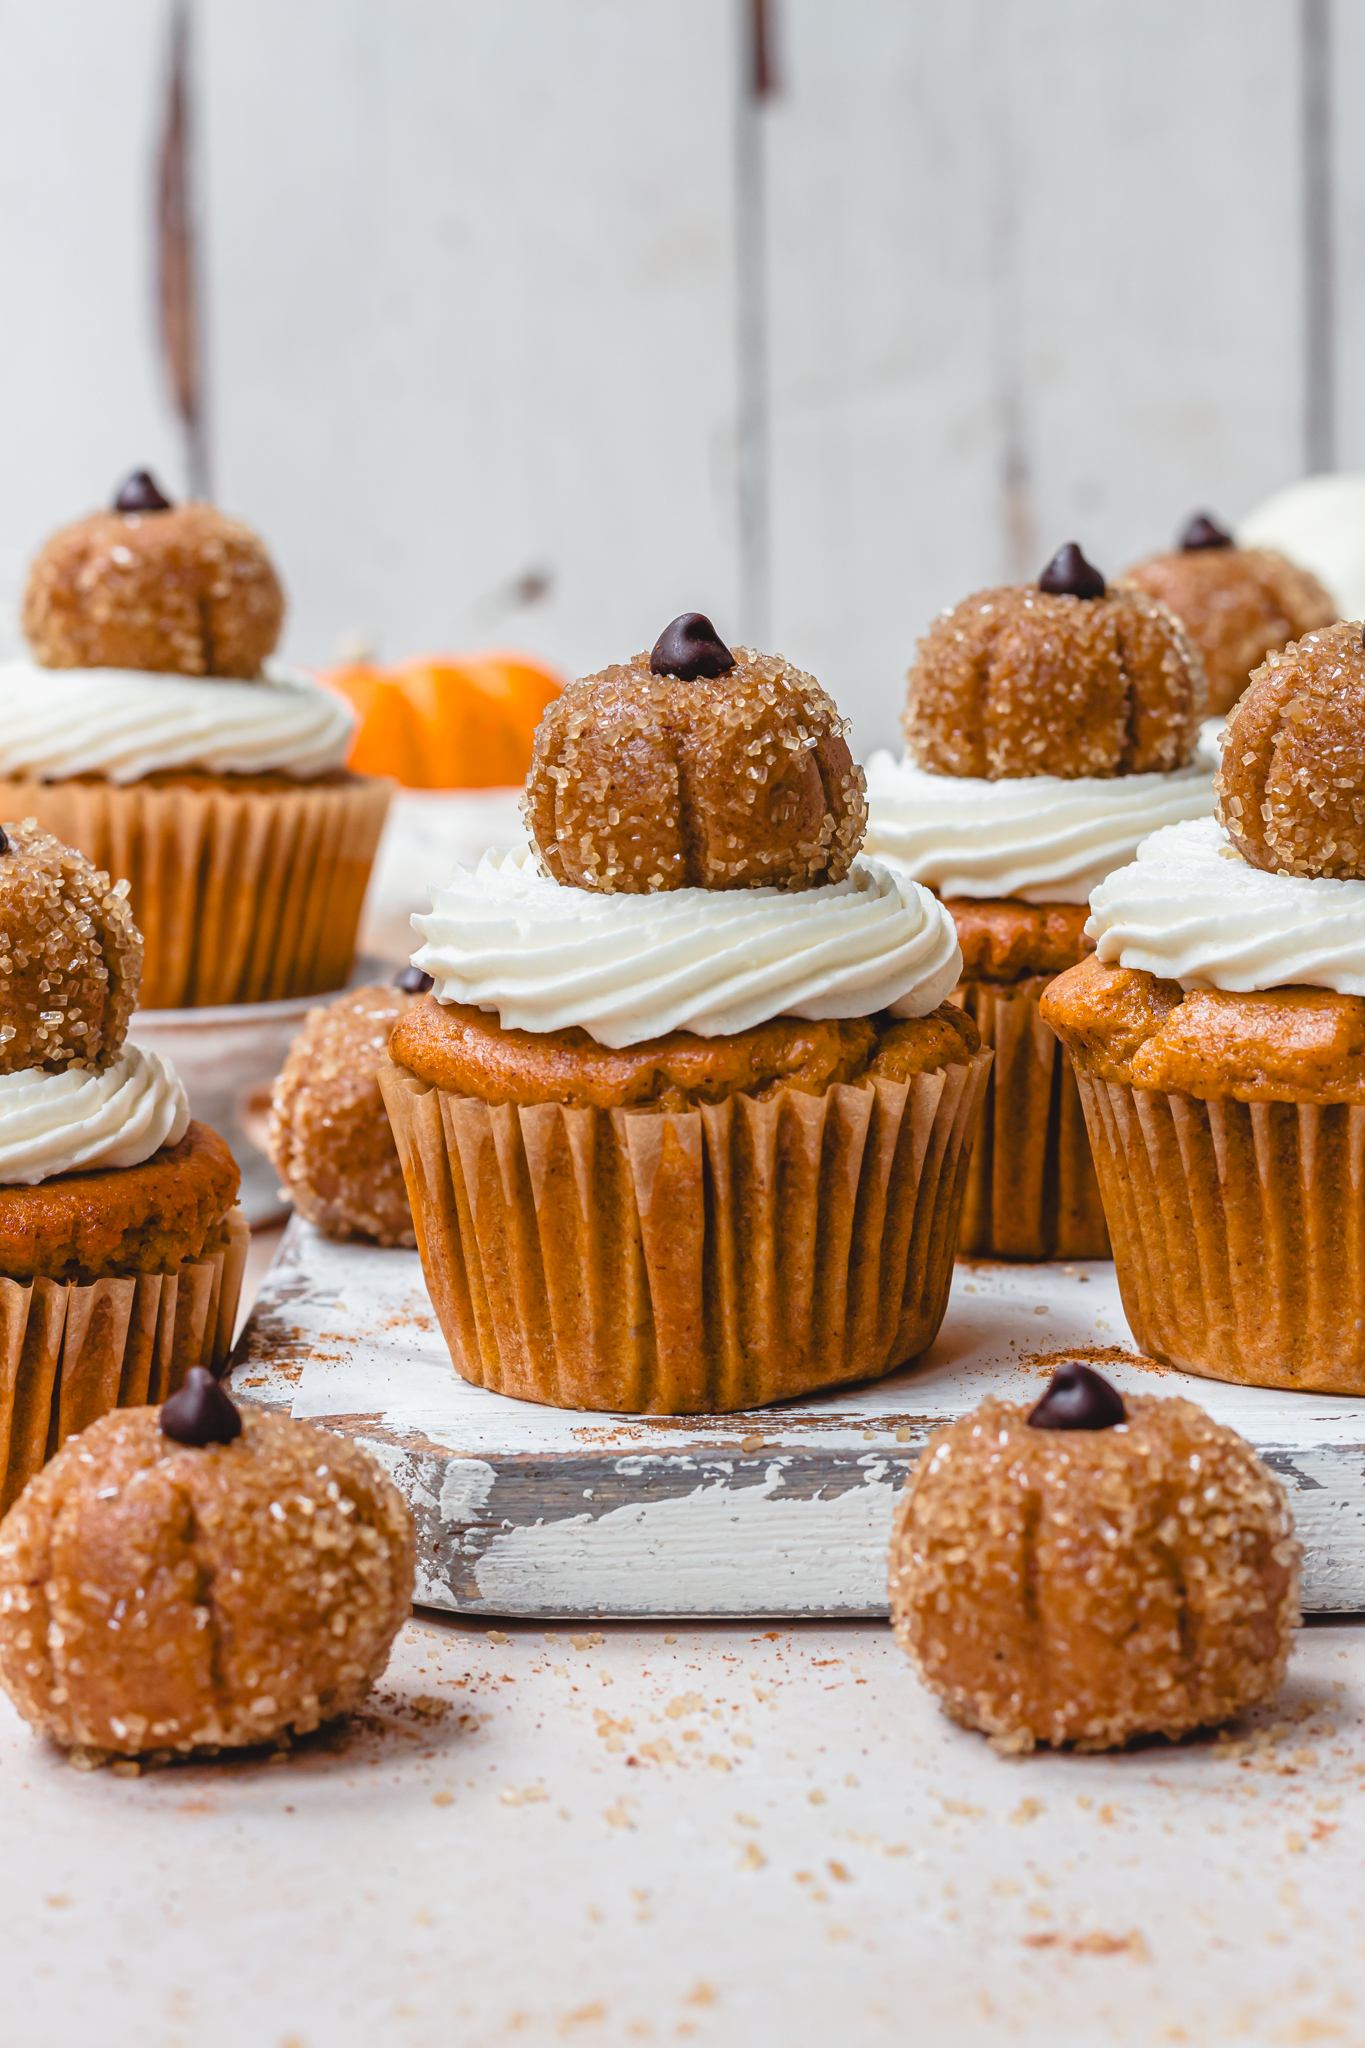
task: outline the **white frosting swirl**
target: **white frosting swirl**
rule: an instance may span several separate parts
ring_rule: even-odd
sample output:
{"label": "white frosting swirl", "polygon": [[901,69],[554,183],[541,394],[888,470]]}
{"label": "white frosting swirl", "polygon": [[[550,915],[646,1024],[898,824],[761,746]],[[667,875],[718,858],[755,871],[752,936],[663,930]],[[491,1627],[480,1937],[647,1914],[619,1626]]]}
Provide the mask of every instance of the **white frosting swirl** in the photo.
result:
{"label": "white frosting swirl", "polygon": [[1093,894],[1087,930],[1096,940],[1099,960],[1178,981],[1185,989],[1205,987],[1240,993],[1300,983],[1327,988],[1342,994],[1365,995],[1365,881],[1298,877],[1260,870],[1247,863],[1218,822],[1211,818],[1162,830],[1144,841],[1134,862],[1111,875]]}
{"label": "white frosting swirl", "polygon": [[197,769],[212,774],[281,772],[304,780],[344,766],[355,723],[348,703],[300,671],[269,663],[264,681],[245,682],[122,669],[49,669],[23,658],[0,665],[0,778],[54,781],[92,773],[117,784],[131,783],[160,770]]}
{"label": "white frosting swirl", "polygon": [[617,1049],[680,1029],[706,1038],[745,1030],[780,1015],[814,1019],[853,1018],[888,1010],[900,1017],[924,1016],[946,998],[960,977],[961,955],[951,917],[933,895],[875,863],[859,860],[841,883],[798,892],[759,888],[716,892],[693,888],[644,894],[606,894],[565,887],[543,877],[529,848],[487,852],[475,871],[457,866],[448,888],[432,888],[432,911],[411,920],[426,942],[412,957],[415,965],[433,976],[437,999],[496,1011],[504,1027],[545,1033],[579,1025],[600,1043]]}
{"label": "white frosting swirl", "polygon": [[36,1185],[60,1174],[100,1167],[131,1167],[146,1161],[163,1145],[180,1141],[191,1118],[184,1088],[173,1066],[161,1055],[130,1044],[108,1068],[98,1071],[73,1067],[56,1073],[33,1068],[0,1075],[0,1184]]}
{"label": "white frosting swirl", "polygon": [[1015,777],[992,780],[930,773],[883,750],[873,755],[867,765],[868,824],[863,850],[946,896],[1082,904],[1105,875],[1129,859],[1145,834],[1167,825],[1212,813],[1215,757],[1201,750],[1186,769],[1102,778]]}

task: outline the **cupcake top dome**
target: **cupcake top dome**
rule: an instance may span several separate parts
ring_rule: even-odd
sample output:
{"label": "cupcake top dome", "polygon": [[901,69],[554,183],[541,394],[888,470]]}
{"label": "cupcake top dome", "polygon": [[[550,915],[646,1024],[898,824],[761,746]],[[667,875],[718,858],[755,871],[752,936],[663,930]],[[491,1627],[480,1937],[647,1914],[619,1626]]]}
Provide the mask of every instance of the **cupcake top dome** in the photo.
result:
{"label": "cupcake top dome", "polygon": [[1106,777],[1178,770],[1193,759],[1207,695],[1203,667],[1191,636],[1166,605],[1137,589],[1110,587],[1074,542],[1065,545],[1033,585],[1004,586],[980,592],[940,615],[919,644],[903,722],[909,754],[921,769],[948,776],[994,779],[1041,776]]}
{"label": "cupcake top dome", "polygon": [[122,484],[111,507],[59,531],[46,542],[32,563],[23,606],[23,628],[39,664],[52,669],[109,668],[254,681],[276,645],[284,615],[284,594],[264,544],[250,528],[202,502],[173,506],[147,471],[137,471]]}
{"label": "cupcake top dome", "polygon": [[1227,713],[1244,690],[1249,676],[1270,652],[1337,618],[1337,604],[1318,579],[1276,550],[1263,547],[1241,548],[1217,521],[1202,511],[1187,521],[1174,552],[1150,557],[1129,570],[1123,582],[1166,603],[1185,624],[1202,653],[1208,681],[1210,713]]}
{"label": "cupcake top dome", "polygon": [[845,879],[860,845],[866,821],[863,775],[847,747],[847,724],[816,680],[779,657],[723,645],[707,617],[688,612],[668,625],[652,651],[574,682],[548,707],[536,735],[524,806],[528,832],[546,872],[561,885],[605,893],[647,893],[692,888],[723,891],[769,886],[800,892]]}
{"label": "cupcake top dome", "polygon": [[56,1071],[72,1066],[107,1067],[122,1049],[141,980],[143,945],[129,909],[127,882],[112,884],[108,874],[29,820],[0,828],[0,1074],[40,1068]]}
{"label": "cupcake top dome", "polygon": [[1255,868],[1301,877],[1365,878],[1365,648],[1360,625],[1341,621],[1314,632],[1267,658],[1229,717],[1216,789],[1219,820],[1247,862]]}

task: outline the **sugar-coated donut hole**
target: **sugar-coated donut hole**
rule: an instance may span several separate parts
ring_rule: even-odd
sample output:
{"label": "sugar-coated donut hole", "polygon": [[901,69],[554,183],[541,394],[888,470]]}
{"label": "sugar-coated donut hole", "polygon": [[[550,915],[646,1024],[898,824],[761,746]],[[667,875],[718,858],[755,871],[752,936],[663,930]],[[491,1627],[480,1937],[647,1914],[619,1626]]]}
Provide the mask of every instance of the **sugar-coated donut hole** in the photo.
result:
{"label": "sugar-coated donut hole", "polygon": [[269,1155],[299,1213],[333,1238],[370,1240],[382,1245],[412,1247],[416,1242],[410,1208],[393,1134],[376,1079],[394,1026],[419,996],[396,987],[368,986],[349,991],[331,1005],[314,1008],[294,1041],[274,1085],[269,1132]]}
{"label": "sugar-coated donut hole", "polygon": [[1150,558],[1131,568],[1123,582],[1165,603],[1181,619],[1202,654],[1208,683],[1210,715],[1228,712],[1246,688],[1249,677],[1270,653],[1337,618],[1336,602],[1314,576],[1272,549],[1240,549],[1229,543],[1224,546],[1205,544]]}
{"label": "sugar-coated donut hole", "polygon": [[889,1566],[890,1605],[898,1638],[950,1714],[1014,1752],[1046,1744],[1101,1750],[1141,1736],[1171,1736],[1224,1722],[1275,1693],[1283,1677],[1298,1613],[1299,1549],[1282,1487],[1241,1437],[1185,1399],[1127,1395],[1123,1423],[1098,1430],[1061,1431],[1029,1427],[1030,1407],[993,1399],[930,1438],[901,1497],[893,1529]]}
{"label": "sugar-coated donut hole", "polygon": [[0,1072],[106,1066],[121,1052],[140,985],[143,947],[128,904],[128,883],[112,881],[81,854],[40,829],[30,818],[3,826],[6,849],[0,856]]}
{"label": "sugar-coated donut hole", "polygon": [[641,893],[689,887],[723,890],[768,886],[797,891],[844,879],[860,846],[867,818],[863,775],[847,748],[847,724],[816,681],[778,657],[736,647],[733,669],[713,679],[655,675],[646,653],[571,684],[549,707],[537,732],[524,807],[527,829],[547,872],[561,884],[605,892]]}
{"label": "sugar-coated donut hole", "polygon": [[1201,659],[1184,627],[1164,605],[1136,591],[1111,586],[1103,597],[1080,598],[1020,584],[980,592],[940,615],[920,642],[911,671],[904,725],[908,752],[920,767],[936,773],[992,779],[1044,775],[1074,778],[1175,771],[1193,758],[1206,698]]}
{"label": "sugar-coated donut hole", "polygon": [[100,512],[56,533],[42,546],[31,567],[23,605],[23,628],[39,664],[55,668],[122,668],[241,680],[257,679],[278,638],[284,614],[284,595],[264,544],[250,528],[202,502],[151,512]]}
{"label": "sugar-coated donut hole", "polygon": [[1302,877],[1365,878],[1365,656],[1359,624],[1339,621],[1269,656],[1228,718],[1216,788],[1218,817],[1247,862],[1258,868]]}
{"label": "sugar-coated donut hole", "polygon": [[[358,1705],[381,1670],[413,1592],[414,1538],[411,1514],[377,1459],[351,1440],[244,1404],[241,1435],[230,1443],[180,1444],[163,1434],[157,1407],[116,1409],[68,1440],[28,1486],[0,1525],[0,1681],[24,1719],[59,1743],[123,1754],[253,1746],[304,1733]],[[139,1625],[114,1631],[109,1622],[124,1609]]]}

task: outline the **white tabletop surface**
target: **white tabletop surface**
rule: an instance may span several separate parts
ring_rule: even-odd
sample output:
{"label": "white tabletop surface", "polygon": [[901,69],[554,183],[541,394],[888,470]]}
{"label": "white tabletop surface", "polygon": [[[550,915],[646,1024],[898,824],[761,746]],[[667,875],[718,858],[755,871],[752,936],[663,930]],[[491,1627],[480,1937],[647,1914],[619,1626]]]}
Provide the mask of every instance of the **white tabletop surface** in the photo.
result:
{"label": "white tabletop surface", "polygon": [[306,1744],[280,1760],[172,1767],[135,1778],[77,1771],[4,1711],[0,1719],[0,1825],[4,1825],[5,2043],[113,2048],[430,2048],[569,2043],[823,2044],[1365,2042],[1364,1931],[1352,1813],[1364,1773],[1365,1628],[1336,1624],[1305,1631],[1280,1705],[1227,1740],[1093,1758],[1047,1755],[1007,1762],[938,1714],[882,1625],[608,1627],[572,1637],[517,1624],[499,1632],[420,1613],[405,1630],[370,1714],[340,1740]]}
{"label": "white tabletop surface", "polygon": [[0,1802],[5,1980],[0,2042],[25,2048],[472,2048],[694,2042],[701,2048],[855,2048],[859,2045],[1365,2043],[1365,1911],[1352,1813],[1365,1781],[1365,1624],[1336,1622],[1303,1631],[1281,1701],[1225,1738],[1105,1757],[1043,1755],[1007,1762],[938,1713],[883,1625],[617,1624],[571,1633],[419,1613],[404,1630],[370,1713],[348,1731],[269,1759],[173,1766],[137,1777],[77,1770],[0,1703]]}

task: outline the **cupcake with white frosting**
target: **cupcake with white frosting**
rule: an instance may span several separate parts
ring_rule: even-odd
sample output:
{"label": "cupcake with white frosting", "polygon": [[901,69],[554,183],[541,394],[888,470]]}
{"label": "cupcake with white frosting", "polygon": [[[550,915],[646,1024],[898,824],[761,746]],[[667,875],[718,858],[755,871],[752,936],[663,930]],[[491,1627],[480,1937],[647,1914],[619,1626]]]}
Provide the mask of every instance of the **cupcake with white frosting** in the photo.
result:
{"label": "cupcake with white frosting", "polygon": [[732,1410],[891,1370],[932,1343],[946,1304],[967,1162],[989,1062],[969,1017],[944,1000],[959,980],[961,954],[951,918],[929,890],[856,855],[865,817],[861,774],[849,756],[843,722],[819,685],[778,658],[724,646],[699,614],[668,627],[653,652],[570,686],[541,721],[526,792],[530,847],[491,854],[434,893],[413,961],[435,984],[395,1025],[380,1082],[400,1152],[428,1286],[456,1367],[470,1381],[523,1398],[573,1408],[662,1413]]}
{"label": "cupcake with white frosting", "polygon": [[1077,1073],[1109,1222],[1126,1314],[1143,1351],[1211,1377],[1283,1388],[1365,1394],[1365,773],[1365,657],[1359,625],[1336,623],[1269,657],[1229,717],[1214,817],[1158,831],[1091,896],[1093,956],[1056,980],[1043,1002],[1044,1017],[1065,1042]]}
{"label": "cupcake with white frosting", "polygon": [[143,1001],[151,1009],[275,1000],[335,989],[347,980],[363,896],[388,801],[389,784],[346,772],[353,716],[339,696],[271,659],[284,614],[284,597],[264,545],[251,530],[204,504],[171,505],[144,471],[126,481],[112,507],[52,536],[33,561],[22,614],[32,656],[0,666],[0,813],[35,816],[42,826],[130,884],[132,909],[146,941]]}
{"label": "cupcake with white frosting", "polygon": [[196,1364],[220,1371],[228,1359],[248,1232],[235,1203],[239,1172],[219,1134],[191,1119],[184,1089],[168,1060],[125,1041],[138,990],[143,946],[129,911],[126,888],[26,820],[0,827],[0,1420],[0,1512],[65,1437],[113,1407],[163,1399]]}
{"label": "cupcake with white frosting", "polygon": [[953,914],[965,961],[956,999],[968,1009],[996,1057],[965,1203],[960,1248],[964,1254],[1034,1259],[1104,1257],[1109,1250],[1104,1214],[1077,1092],[1065,1053],[1039,1021],[1039,1001],[1050,980],[1089,950],[1084,928],[1089,893],[1155,829],[1212,812],[1214,757],[1199,746],[1204,683],[1200,659],[1185,630],[1165,607],[1137,591],[1114,590],[1072,543],[1057,554],[1036,585],[988,589],[940,616],[922,641],[909,676],[905,757],[877,753],[869,763],[866,853],[936,892]]}

